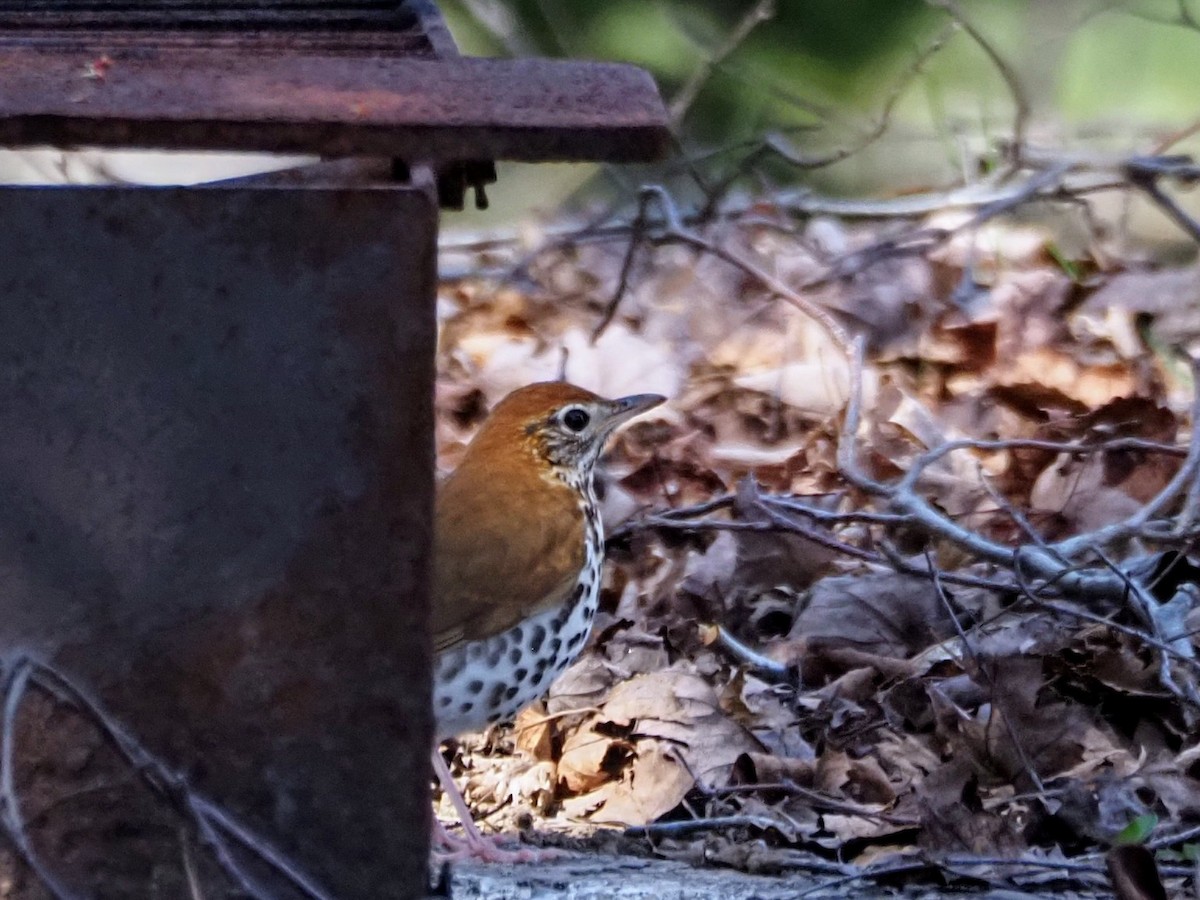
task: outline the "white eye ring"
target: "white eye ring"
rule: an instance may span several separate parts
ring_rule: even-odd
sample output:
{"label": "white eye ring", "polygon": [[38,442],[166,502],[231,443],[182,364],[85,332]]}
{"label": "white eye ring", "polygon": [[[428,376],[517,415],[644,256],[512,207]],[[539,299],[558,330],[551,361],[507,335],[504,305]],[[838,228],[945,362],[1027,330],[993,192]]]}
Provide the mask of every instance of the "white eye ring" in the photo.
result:
{"label": "white eye ring", "polygon": [[583,408],[576,406],[571,406],[562,413],[561,420],[565,427],[571,431],[577,433],[581,432],[590,424],[591,418],[590,414]]}

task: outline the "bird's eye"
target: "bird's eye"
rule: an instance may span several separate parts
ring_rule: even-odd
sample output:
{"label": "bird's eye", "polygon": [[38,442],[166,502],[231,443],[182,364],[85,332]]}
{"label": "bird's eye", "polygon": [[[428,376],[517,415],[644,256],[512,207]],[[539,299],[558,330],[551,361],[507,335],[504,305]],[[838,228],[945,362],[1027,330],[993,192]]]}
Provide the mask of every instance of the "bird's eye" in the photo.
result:
{"label": "bird's eye", "polygon": [[577,407],[572,407],[563,414],[562,420],[565,426],[572,431],[577,433],[582,431],[586,428],[590,421],[590,415],[584,410]]}

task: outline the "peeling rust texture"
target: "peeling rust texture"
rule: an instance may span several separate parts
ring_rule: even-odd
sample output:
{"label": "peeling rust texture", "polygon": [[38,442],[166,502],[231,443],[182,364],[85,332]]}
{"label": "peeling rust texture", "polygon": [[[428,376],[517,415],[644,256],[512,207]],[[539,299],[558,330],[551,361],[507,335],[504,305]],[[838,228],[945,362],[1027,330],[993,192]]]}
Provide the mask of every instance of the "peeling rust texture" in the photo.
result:
{"label": "peeling rust texture", "polygon": [[457,58],[459,53],[433,0],[0,0],[0,44],[23,45],[85,52],[97,45],[134,48],[191,47],[253,48],[258,52],[276,53],[302,50],[363,55],[382,54],[415,58]]}
{"label": "peeling rust texture", "polygon": [[[426,600],[433,483],[432,422],[436,203],[427,190],[212,188],[201,189],[7,188],[0,192],[0,663],[26,652],[52,664],[85,689],[150,750],[338,898],[424,897],[428,829],[429,675]],[[41,860],[79,897],[190,897],[172,803],[146,796],[142,781],[64,704],[32,697],[17,718],[15,784]],[[209,897],[229,895],[214,857],[199,842],[191,848]],[[14,897],[42,897],[32,886]]]}
{"label": "peeling rust texture", "polygon": [[85,29],[97,27],[154,29],[163,32],[214,30],[246,31],[262,27],[300,32],[337,30],[370,31],[422,31],[423,23],[419,20],[431,10],[429,0],[0,0],[0,28],[46,31],[56,29]]}
{"label": "peeling rust texture", "polygon": [[312,53],[269,54],[242,47],[194,49],[117,46],[101,38],[89,39],[87,51],[0,45],[0,145],[87,145],[384,156],[434,164],[471,159],[643,162],[664,156],[670,145],[667,115],[651,77],[630,65],[566,61],[463,58],[431,60]]}
{"label": "peeling rust texture", "polygon": [[651,77],[627,65],[544,60],[462,59],[431,0],[0,0],[0,145],[76,145],[308,153],[330,156],[383,156],[437,166],[469,160],[582,161],[638,162],[665,157],[670,145],[668,117]]}

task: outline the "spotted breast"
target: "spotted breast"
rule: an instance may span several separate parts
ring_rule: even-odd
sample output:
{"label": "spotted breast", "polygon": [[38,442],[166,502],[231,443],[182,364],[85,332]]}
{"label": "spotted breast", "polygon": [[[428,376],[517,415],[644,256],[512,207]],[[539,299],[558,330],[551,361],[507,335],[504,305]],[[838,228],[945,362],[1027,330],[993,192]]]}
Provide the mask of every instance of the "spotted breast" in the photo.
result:
{"label": "spotted breast", "polygon": [[438,740],[511,718],[522,708],[540,697],[581,652],[589,636],[598,604],[603,556],[603,531],[591,478],[583,484],[570,486],[580,492],[579,516],[586,560],[577,581],[563,601],[498,634],[462,644],[437,655],[434,676],[434,710],[437,720]]}
{"label": "spotted breast", "polygon": [[[610,401],[567,383],[543,383],[519,389],[500,402],[473,439],[459,465],[438,491],[431,619],[434,648],[433,706],[438,740],[509,718],[541,695],[584,648],[597,610],[604,540],[593,482],[594,467],[608,436],[624,421],[662,402],[658,395],[638,395]],[[434,753],[434,768],[462,814],[466,810],[440,757]],[[478,843],[478,834],[464,816],[469,840]]]}

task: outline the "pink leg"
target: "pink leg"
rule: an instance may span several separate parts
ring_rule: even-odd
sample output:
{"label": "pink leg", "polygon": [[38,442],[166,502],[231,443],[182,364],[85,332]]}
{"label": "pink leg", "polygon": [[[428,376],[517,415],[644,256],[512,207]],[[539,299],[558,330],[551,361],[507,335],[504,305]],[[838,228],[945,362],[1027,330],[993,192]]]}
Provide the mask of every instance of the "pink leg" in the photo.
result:
{"label": "pink leg", "polygon": [[550,849],[523,848],[514,850],[503,847],[499,836],[485,837],[475,824],[469,808],[458,789],[440,752],[435,748],[432,755],[433,767],[443,791],[447,794],[459,817],[464,831],[464,838],[452,837],[435,816],[434,823],[434,840],[437,858],[444,860],[476,859],[487,862],[502,863],[517,863],[540,862],[562,857],[562,852]]}

